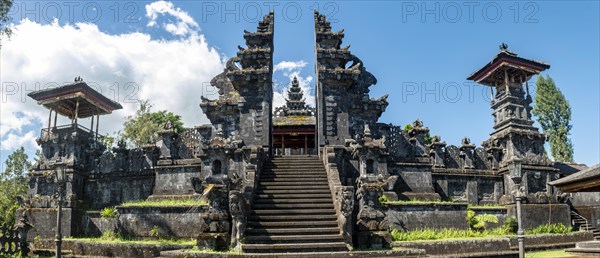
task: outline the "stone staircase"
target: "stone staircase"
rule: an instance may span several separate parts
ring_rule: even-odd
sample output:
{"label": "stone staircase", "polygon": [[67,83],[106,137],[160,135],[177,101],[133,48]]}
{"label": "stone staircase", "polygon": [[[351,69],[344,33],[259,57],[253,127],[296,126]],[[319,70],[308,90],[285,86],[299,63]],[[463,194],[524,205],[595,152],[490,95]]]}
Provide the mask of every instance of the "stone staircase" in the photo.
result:
{"label": "stone staircase", "polygon": [[571,210],[570,213],[573,229],[573,230],[588,231],[592,232],[595,240],[600,240],[600,229],[598,229],[590,224],[589,223],[584,217],[574,210]]}
{"label": "stone staircase", "polygon": [[318,157],[306,156],[287,156],[275,158],[267,164],[262,171],[253,206],[247,222],[246,235],[242,249],[245,253],[293,253],[316,252],[332,252],[349,251],[341,236],[324,166]]}

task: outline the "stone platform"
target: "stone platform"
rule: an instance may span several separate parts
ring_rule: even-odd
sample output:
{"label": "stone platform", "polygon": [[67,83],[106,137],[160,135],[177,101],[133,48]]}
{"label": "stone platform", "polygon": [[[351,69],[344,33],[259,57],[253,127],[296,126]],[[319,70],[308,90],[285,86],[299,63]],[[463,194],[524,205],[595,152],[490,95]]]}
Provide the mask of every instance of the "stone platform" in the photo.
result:
{"label": "stone platform", "polygon": [[161,257],[193,258],[198,257],[212,257],[239,258],[262,257],[295,257],[299,258],[308,257],[321,257],[332,258],[355,257],[426,257],[424,249],[416,249],[402,248],[402,249],[371,251],[332,252],[317,252],[295,253],[271,253],[257,254],[227,253],[194,252],[190,252],[189,250],[174,250],[161,252]]}
{"label": "stone platform", "polygon": [[591,256],[596,257],[600,257],[600,241],[596,240],[592,241],[581,242],[577,243],[575,248],[569,249],[566,252],[574,255],[586,257]]}

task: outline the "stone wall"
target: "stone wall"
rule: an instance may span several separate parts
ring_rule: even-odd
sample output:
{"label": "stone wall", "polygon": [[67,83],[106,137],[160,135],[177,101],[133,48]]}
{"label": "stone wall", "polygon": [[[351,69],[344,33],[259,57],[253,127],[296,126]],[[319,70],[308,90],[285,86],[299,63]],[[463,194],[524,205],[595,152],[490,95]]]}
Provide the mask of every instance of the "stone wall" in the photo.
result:
{"label": "stone wall", "polygon": [[[522,217],[523,229],[527,230],[528,229],[541,225],[551,223],[549,224],[560,223],[569,226],[571,225],[570,212],[570,207],[566,204],[522,204]],[[514,204],[512,205],[507,205],[507,216],[516,216],[516,205]]]}
{"label": "stone wall", "polygon": [[[491,238],[460,240],[418,241],[394,242],[393,247],[425,249],[427,255],[452,255],[474,257],[514,257],[518,250],[517,237],[504,237],[502,238]],[[530,236],[526,236],[525,241],[525,250],[534,250],[543,247],[549,248],[554,247],[564,247],[575,246],[576,242],[593,240],[593,235],[589,232],[577,232],[566,234],[554,234]]]}
{"label": "stone wall", "polygon": [[571,199],[571,203],[575,206],[596,206],[600,204],[600,193],[594,192],[580,192],[578,193],[570,193]]}
{"label": "stone wall", "polygon": [[94,209],[101,209],[105,207],[114,206],[126,202],[144,200],[151,194],[154,183],[154,174],[130,176],[123,174],[116,174],[97,175],[91,176],[84,183],[84,194],[83,199],[87,207]]}
{"label": "stone wall", "polygon": [[166,250],[171,250],[187,248],[191,248],[191,246],[173,245],[138,244],[128,244],[106,243],[96,243],[84,241],[69,240],[65,240],[63,244],[64,245],[63,249],[71,250],[74,255],[81,256],[106,257],[130,257],[151,258],[160,256],[160,252]]}
{"label": "stone wall", "polygon": [[[55,237],[55,233],[57,218],[57,208],[21,208],[17,210],[17,221],[24,212],[27,216],[28,223],[34,226],[28,233],[28,240],[31,241],[38,235],[41,239],[50,239]],[[77,236],[81,231],[80,220],[81,216],[78,210],[70,208],[63,208],[61,224],[62,234],[64,237]]]}
{"label": "stone wall", "polygon": [[134,237],[150,237],[150,232],[156,225],[159,235],[180,238],[188,238],[197,237],[200,232],[200,226],[202,222],[201,214],[206,211],[207,207],[203,206],[195,207],[125,207],[117,206],[118,216],[118,222],[119,232],[125,236]]}
{"label": "stone wall", "polygon": [[156,168],[156,178],[153,192],[153,196],[158,195],[190,195],[196,193],[201,193],[198,185],[194,185],[192,178],[195,178],[199,180],[204,178],[201,174],[201,167],[200,163],[195,165],[185,166],[160,166]]}
{"label": "stone wall", "polygon": [[439,229],[445,228],[468,229],[469,227],[468,223],[466,220],[467,211],[466,213],[467,205],[465,204],[455,204],[434,203],[430,204],[387,204],[387,218],[389,222],[390,228],[409,230],[428,228]]}
{"label": "stone wall", "polygon": [[82,234],[87,237],[100,237],[103,232],[110,231],[117,231],[117,218],[102,218],[99,211],[87,211],[82,217]]}
{"label": "stone wall", "polygon": [[[592,232],[576,232],[565,234],[552,234],[530,235],[526,235],[524,241],[526,250],[537,249],[546,249],[557,248],[574,247],[577,242],[589,241],[594,240]],[[514,236],[509,237],[510,241],[511,248],[516,249],[518,248],[518,238]]]}
{"label": "stone wall", "polygon": [[444,200],[449,200],[461,202],[466,202],[472,205],[477,205],[496,204],[503,194],[503,186],[502,177],[499,176],[453,175],[438,173],[434,173],[433,178],[435,190]]}
{"label": "stone wall", "polygon": [[510,249],[510,240],[507,238],[492,238],[490,239],[456,240],[423,241],[407,242],[394,242],[394,247],[425,249],[427,255],[473,254],[479,254],[479,257],[496,257],[503,254],[514,254],[506,257],[514,257],[515,252]]}

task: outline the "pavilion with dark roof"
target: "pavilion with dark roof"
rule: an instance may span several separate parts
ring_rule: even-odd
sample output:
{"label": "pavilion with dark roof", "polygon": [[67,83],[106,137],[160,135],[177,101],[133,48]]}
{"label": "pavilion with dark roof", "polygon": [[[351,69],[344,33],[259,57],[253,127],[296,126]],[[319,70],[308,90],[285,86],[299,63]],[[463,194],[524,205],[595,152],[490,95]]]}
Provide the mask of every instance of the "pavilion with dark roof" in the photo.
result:
{"label": "pavilion with dark roof", "polygon": [[37,101],[37,103],[49,109],[48,130],[50,133],[52,114],[54,111],[54,128],[57,128],[57,115],[59,114],[71,119],[71,126],[78,128],[77,120],[80,118],[86,118],[91,117],[91,126],[89,129],[90,133],[93,133],[94,121],[94,115],[96,118],[96,134],[98,134],[99,115],[111,114],[113,110],[123,109],[120,104],[104,96],[85,83],[81,77],[76,77],[73,83],[57,87],[37,91],[29,93],[28,96]]}
{"label": "pavilion with dark roof", "polygon": [[596,165],[573,174],[550,182],[547,184],[557,187],[566,192],[600,192],[600,164]]}

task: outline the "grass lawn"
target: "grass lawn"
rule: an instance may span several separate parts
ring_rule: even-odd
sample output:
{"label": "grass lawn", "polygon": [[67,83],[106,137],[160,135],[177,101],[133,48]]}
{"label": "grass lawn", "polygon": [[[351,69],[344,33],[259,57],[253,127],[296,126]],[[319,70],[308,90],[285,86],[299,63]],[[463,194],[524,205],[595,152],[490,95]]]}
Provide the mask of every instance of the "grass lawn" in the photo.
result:
{"label": "grass lawn", "polygon": [[530,252],[526,252],[525,257],[530,258],[549,258],[570,257],[577,257],[564,252],[568,249],[554,249],[552,250],[547,250]]}

